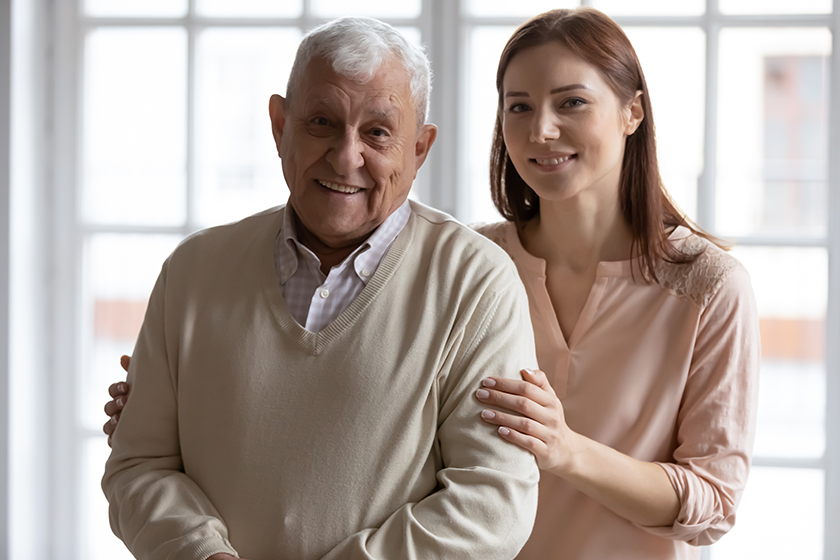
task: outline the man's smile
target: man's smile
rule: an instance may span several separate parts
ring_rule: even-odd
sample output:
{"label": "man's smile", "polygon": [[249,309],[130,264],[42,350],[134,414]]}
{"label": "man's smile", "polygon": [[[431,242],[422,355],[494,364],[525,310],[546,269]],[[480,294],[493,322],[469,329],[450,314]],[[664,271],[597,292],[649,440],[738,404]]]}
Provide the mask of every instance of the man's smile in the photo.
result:
{"label": "man's smile", "polygon": [[362,190],[361,188],[329,182],[328,181],[316,180],[320,185],[330,190],[346,194],[354,194]]}

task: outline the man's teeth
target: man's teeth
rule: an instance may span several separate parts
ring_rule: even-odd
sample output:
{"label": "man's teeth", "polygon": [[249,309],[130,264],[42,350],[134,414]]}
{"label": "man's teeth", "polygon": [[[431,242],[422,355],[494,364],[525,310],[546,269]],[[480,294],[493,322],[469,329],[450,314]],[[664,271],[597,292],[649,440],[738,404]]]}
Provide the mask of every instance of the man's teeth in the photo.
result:
{"label": "man's teeth", "polygon": [[347,194],[353,194],[358,192],[362,189],[359,188],[346,186],[346,185],[337,184],[325,181],[318,180],[319,184],[331,190]]}
{"label": "man's teeth", "polygon": [[562,158],[537,159],[536,158],[536,162],[540,165],[556,165],[566,161],[573,157],[573,154]]}

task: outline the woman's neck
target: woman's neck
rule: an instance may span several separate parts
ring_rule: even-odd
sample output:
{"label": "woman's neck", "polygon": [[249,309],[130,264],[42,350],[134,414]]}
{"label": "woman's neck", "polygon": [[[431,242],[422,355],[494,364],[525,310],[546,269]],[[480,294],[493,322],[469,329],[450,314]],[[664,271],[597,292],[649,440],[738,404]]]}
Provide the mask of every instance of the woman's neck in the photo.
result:
{"label": "woman's neck", "polygon": [[560,201],[540,200],[540,215],[523,225],[520,235],[523,245],[528,252],[546,261],[549,267],[559,266],[581,272],[592,269],[600,262],[627,260],[631,258],[632,232],[621,211],[617,196],[608,201],[598,201],[578,196],[571,199]]}

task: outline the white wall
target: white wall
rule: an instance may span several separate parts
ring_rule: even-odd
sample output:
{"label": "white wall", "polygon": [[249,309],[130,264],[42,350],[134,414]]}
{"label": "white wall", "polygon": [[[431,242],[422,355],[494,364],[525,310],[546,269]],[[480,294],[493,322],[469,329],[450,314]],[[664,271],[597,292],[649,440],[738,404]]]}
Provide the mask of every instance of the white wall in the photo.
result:
{"label": "white wall", "polygon": [[10,151],[10,86],[11,30],[11,16],[9,2],[2,2],[0,6],[0,553],[7,551],[8,533],[8,524],[7,509],[9,485],[8,480],[8,466],[9,452],[7,442],[9,431],[9,330],[9,257],[10,187],[9,159]]}

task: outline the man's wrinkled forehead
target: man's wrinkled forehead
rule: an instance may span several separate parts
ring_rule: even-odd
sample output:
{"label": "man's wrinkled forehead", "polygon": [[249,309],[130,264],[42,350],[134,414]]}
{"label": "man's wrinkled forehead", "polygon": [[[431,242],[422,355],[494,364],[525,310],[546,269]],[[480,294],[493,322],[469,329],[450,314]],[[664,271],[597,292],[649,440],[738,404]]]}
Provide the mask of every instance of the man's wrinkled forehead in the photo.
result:
{"label": "man's wrinkled forehead", "polygon": [[348,77],[334,71],[328,60],[313,58],[307,66],[303,74],[303,86],[300,90],[303,106],[307,112],[319,109],[334,111],[362,110],[368,117],[395,122],[401,121],[404,114],[413,114],[414,110],[411,98],[410,85],[407,73],[399,61],[387,60],[381,63],[374,76]]}

